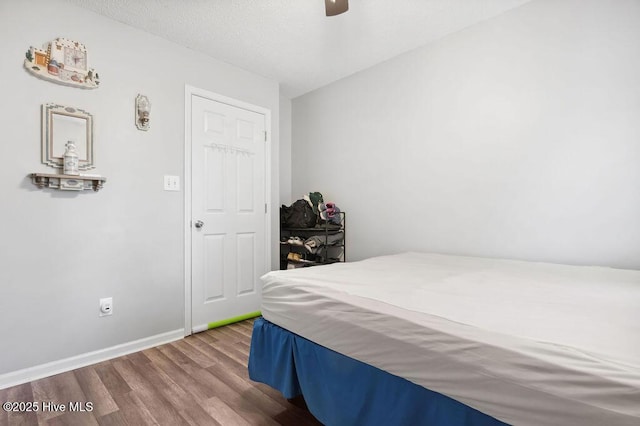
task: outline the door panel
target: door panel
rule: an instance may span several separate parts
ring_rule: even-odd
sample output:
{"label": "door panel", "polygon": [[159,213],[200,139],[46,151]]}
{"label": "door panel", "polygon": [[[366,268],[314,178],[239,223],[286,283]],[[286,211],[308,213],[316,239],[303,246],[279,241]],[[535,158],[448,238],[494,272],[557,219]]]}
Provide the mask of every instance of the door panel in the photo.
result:
{"label": "door panel", "polygon": [[203,239],[204,245],[204,251],[203,256],[207,261],[203,262],[204,270],[203,280],[204,292],[204,302],[210,302],[224,297],[224,259],[225,235],[205,235]]}
{"label": "door panel", "polygon": [[255,292],[256,284],[254,277],[257,272],[255,268],[256,264],[255,256],[249,256],[248,253],[255,253],[255,233],[244,233],[242,234],[238,234],[237,239],[238,256],[237,257],[238,285],[237,290],[239,295]]}
{"label": "door panel", "polygon": [[224,153],[209,146],[205,146],[203,149],[205,157],[205,174],[206,172],[204,194],[206,197],[206,208],[207,212],[220,212],[224,211],[224,185],[225,181],[224,160]]}
{"label": "door panel", "polygon": [[238,172],[237,181],[238,207],[238,212],[247,213],[255,213],[255,208],[254,203],[255,197],[253,192],[254,188],[254,169],[253,158],[247,156],[237,157],[237,168]]}

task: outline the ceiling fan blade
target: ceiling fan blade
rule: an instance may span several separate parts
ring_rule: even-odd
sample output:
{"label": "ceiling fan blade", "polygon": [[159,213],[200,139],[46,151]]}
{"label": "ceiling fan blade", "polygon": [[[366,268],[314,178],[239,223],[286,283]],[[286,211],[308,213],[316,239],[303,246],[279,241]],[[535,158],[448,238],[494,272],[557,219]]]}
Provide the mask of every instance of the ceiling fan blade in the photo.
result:
{"label": "ceiling fan blade", "polygon": [[326,16],[334,16],[348,11],[348,0],[325,0]]}

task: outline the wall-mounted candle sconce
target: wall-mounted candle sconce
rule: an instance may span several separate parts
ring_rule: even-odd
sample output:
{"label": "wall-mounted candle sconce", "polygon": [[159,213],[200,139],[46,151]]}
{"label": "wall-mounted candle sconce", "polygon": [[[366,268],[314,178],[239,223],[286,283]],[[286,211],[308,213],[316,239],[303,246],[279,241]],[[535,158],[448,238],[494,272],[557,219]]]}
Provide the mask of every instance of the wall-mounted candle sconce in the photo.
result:
{"label": "wall-mounted candle sconce", "polygon": [[136,127],[140,130],[145,131],[149,129],[150,113],[151,104],[147,97],[143,95],[138,94],[136,98],[135,105],[135,113]]}

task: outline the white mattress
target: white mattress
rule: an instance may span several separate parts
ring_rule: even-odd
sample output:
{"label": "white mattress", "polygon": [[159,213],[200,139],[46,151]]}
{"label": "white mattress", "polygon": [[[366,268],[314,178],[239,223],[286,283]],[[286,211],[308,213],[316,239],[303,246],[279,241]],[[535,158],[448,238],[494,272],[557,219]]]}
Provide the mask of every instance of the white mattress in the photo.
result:
{"label": "white mattress", "polygon": [[538,426],[545,425],[640,425],[640,271],[416,253],[407,253],[355,262],[267,273],[264,277],[262,314],[268,320],[321,345],[446,395],[510,424]]}

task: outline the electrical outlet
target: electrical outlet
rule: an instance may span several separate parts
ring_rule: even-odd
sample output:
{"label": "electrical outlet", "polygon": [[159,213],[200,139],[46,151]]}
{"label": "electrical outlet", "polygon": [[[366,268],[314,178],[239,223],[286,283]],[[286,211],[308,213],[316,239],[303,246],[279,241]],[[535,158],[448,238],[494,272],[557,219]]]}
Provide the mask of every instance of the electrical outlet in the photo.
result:
{"label": "electrical outlet", "polygon": [[113,311],[113,299],[114,298],[111,297],[107,298],[101,298],[99,301],[100,312],[99,317],[105,316],[112,315]]}
{"label": "electrical outlet", "polygon": [[180,189],[180,177],[178,176],[173,176],[165,175],[164,178],[164,190],[167,191],[179,191]]}

